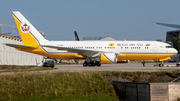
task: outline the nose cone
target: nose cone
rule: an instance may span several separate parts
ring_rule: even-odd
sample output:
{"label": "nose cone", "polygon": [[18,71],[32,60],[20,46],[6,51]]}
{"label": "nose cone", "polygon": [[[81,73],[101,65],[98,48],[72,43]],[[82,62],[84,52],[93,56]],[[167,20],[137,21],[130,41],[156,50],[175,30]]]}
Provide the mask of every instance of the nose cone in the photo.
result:
{"label": "nose cone", "polygon": [[174,47],[172,50],[172,53],[177,54],[178,52]]}

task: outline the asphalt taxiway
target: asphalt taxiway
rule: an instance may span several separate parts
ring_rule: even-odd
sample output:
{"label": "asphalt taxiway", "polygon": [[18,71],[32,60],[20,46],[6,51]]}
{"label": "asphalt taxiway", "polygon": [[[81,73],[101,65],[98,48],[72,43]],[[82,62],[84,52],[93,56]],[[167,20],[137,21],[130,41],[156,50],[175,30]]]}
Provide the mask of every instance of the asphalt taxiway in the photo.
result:
{"label": "asphalt taxiway", "polygon": [[[176,63],[167,63],[163,65],[166,65],[162,67],[156,66],[155,67],[153,66],[157,63],[146,63],[144,68],[142,64],[143,63],[124,63],[122,64],[103,64],[99,67],[95,66],[96,67],[92,67],[86,66],[88,67],[83,67],[82,64],[78,64],[62,65],[56,65],[55,68],[59,68],[56,71],[72,72],[77,71],[125,71],[129,72],[138,71],[149,71],[147,72],[156,71],[165,71],[180,70],[180,67],[176,67],[175,64]],[[173,65],[169,67],[166,66],[169,65]]]}
{"label": "asphalt taxiway", "polygon": [[[55,65],[55,67],[53,67],[58,69],[50,70],[34,71],[17,72],[1,72],[0,74],[4,74],[21,73],[37,73],[42,72],[40,73],[45,72],[43,73],[48,72],[71,72],[88,71],[118,71],[129,72],[142,71],[146,72],[161,71],[167,71],[180,70],[180,67],[176,67],[175,64],[176,63],[168,63],[164,64],[165,66],[161,67],[158,66],[154,67],[155,63],[146,63],[144,68],[142,64],[142,63],[123,63],[119,64],[102,64],[100,67],[94,66],[95,67],[91,66],[93,67],[86,66],[88,67],[83,67],[82,64],[76,64],[60,65]],[[169,67],[167,67],[167,66],[168,65],[173,65]],[[52,67],[48,67],[46,68],[50,68]]]}

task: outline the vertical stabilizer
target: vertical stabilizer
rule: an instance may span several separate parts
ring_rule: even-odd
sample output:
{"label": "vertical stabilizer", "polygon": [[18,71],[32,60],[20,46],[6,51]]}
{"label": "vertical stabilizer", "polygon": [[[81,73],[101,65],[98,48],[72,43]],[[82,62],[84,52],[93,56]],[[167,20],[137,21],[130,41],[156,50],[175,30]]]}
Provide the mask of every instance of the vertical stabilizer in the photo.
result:
{"label": "vertical stabilizer", "polygon": [[15,22],[17,26],[17,28],[19,32],[24,45],[32,46],[36,46],[43,42],[47,41],[34,27],[19,11],[12,11],[12,14],[14,18]]}
{"label": "vertical stabilizer", "polygon": [[76,31],[74,31],[75,39],[75,41],[80,41]]}

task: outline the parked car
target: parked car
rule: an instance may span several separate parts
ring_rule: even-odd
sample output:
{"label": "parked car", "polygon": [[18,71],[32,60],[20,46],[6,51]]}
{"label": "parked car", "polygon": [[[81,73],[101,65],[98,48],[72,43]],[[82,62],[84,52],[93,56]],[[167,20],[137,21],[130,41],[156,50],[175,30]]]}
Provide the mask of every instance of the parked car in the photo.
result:
{"label": "parked car", "polygon": [[44,59],[43,62],[43,67],[50,67],[54,68],[54,60],[50,59]]}

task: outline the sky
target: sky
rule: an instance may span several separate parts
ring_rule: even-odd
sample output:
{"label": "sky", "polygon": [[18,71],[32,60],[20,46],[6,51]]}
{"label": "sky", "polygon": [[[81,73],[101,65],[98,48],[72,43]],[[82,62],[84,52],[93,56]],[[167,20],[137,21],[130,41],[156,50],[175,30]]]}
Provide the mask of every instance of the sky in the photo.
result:
{"label": "sky", "polygon": [[44,32],[46,39],[51,40],[56,40],[61,41],[68,40],[75,41],[74,35],[74,31],[78,31],[77,32],[81,41],[85,37],[107,37],[109,33],[111,37],[120,40],[120,39],[125,40],[136,40],[134,41],[143,40],[153,41],[161,38],[164,42],[166,38],[166,32],[173,30],[179,30],[177,29],[153,24],[150,22],[157,22],[175,24],[180,24],[180,14],[179,12],[180,8],[179,3],[180,5],[180,0],[28,0],[30,1],[24,0],[1,0],[0,7],[0,24],[5,24],[9,25],[16,26],[11,11],[20,11],[31,23],[37,30]]}

